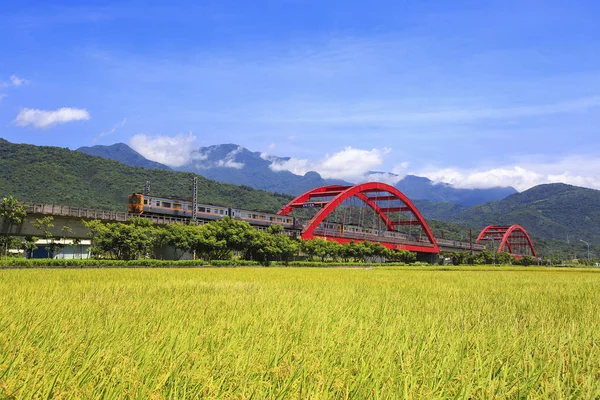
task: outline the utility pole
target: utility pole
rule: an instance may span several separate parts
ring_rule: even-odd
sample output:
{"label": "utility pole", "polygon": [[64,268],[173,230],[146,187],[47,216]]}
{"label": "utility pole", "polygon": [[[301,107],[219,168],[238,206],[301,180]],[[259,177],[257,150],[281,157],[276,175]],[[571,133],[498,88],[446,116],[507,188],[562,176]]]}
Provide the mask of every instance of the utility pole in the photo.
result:
{"label": "utility pole", "polygon": [[144,190],[144,194],[145,196],[149,196],[150,194],[150,181],[146,181],[145,183]]}
{"label": "utility pole", "polygon": [[196,223],[197,221],[197,194],[198,182],[197,177],[194,177],[193,184],[192,205],[192,219],[191,217],[192,222]]}
{"label": "utility pole", "polygon": [[473,252],[473,242],[472,229],[469,230],[470,242],[470,253],[472,256]]}
{"label": "utility pole", "polygon": [[589,244],[589,243],[585,241],[580,239],[580,241],[586,244],[587,246],[587,258],[589,262],[590,259]]}

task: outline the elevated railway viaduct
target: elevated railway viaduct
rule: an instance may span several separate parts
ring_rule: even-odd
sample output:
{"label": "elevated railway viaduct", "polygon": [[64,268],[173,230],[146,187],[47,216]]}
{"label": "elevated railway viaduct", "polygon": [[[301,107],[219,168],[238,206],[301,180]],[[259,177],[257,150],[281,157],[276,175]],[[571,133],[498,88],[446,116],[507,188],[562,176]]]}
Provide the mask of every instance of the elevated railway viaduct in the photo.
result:
{"label": "elevated railway viaduct", "polygon": [[[311,190],[297,197],[282,208],[277,214],[289,215],[295,210],[308,210],[317,211],[293,233],[303,239],[320,238],[341,243],[352,241],[374,241],[392,249],[413,251],[419,253],[421,259],[431,261],[442,252],[462,251],[475,253],[490,248],[501,253],[507,249],[514,256],[518,257],[525,254],[535,256],[534,245],[523,227],[516,225],[508,227],[488,226],[479,235],[476,241],[465,242],[435,238],[425,220],[411,201],[394,187],[378,182],[371,182],[352,186],[329,185]],[[27,217],[22,224],[10,227],[9,235],[20,236],[42,236],[42,232],[33,225],[34,221],[45,216],[52,216],[54,226],[49,230],[54,237],[84,239],[89,237],[89,231],[82,221],[87,220],[97,220],[109,222],[126,222],[140,215],[60,205],[42,204],[31,204],[27,210]],[[356,224],[348,224],[346,219],[332,223],[336,210],[343,209],[350,214],[362,216],[366,208],[371,211],[377,221],[376,227],[356,229]],[[156,224],[163,225],[182,223],[189,223],[191,219],[159,215],[142,215]],[[7,230],[7,223],[0,218],[0,226],[4,234]],[[202,224],[210,221],[199,216],[196,222]],[[353,208],[356,204],[360,204],[357,209]],[[401,232],[400,227],[408,228]]]}

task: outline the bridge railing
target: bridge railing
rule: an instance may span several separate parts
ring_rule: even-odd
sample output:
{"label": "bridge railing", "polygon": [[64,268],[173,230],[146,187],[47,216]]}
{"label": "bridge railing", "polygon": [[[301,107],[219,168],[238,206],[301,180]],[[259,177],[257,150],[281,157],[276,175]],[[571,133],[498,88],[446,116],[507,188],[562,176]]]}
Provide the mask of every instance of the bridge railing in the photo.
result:
{"label": "bridge railing", "polygon": [[483,251],[485,248],[485,246],[480,244],[474,243],[473,242],[472,246],[470,242],[463,242],[444,239],[435,239],[440,247],[453,248],[467,249],[471,249],[478,251]]}
{"label": "bridge railing", "polygon": [[85,219],[90,219],[107,220],[124,222],[128,220],[128,216],[127,212],[118,212],[98,210],[76,207],[59,205],[41,204],[33,204],[28,207],[27,212],[29,214],[35,214],[50,215],[75,217]]}
{"label": "bridge railing", "polygon": [[365,233],[349,232],[340,233],[339,231],[335,230],[320,228],[314,229],[314,234],[321,236],[337,237],[342,238],[371,241],[400,244],[421,246],[430,247],[434,245],[429,242],[394,237],[388,236],[377,236]]}

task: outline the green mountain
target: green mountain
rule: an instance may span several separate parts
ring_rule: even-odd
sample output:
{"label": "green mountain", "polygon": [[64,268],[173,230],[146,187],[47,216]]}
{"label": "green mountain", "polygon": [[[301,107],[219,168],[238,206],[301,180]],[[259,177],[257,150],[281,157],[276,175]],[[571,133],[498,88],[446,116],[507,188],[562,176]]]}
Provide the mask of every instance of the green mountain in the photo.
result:
{"label": "green mountain", "polygon": [[454,204],[442,203],[436,203],[429,201],[415,201],[416,205],[425,217],[447,221],[458,222],[479,228],[492,224],[508,225],[517,223],[523,226],[530,233],[537,236],[556,240],[577,242],[583,240],[593,243],[600,244],[600,191],[563,184],[557,183],[540,185],[520,193],[513,194],[502,200],[466,207]]}
{"label": "green mountain", "polygon": [[[127,211],[127,194],[143,191],[145,181],[150,181],[152,194],[173,197],[191,198],[193,179],[196,174],[160,169],[149,169],[128,166],[116,161],[84,154],[80,152],[56,147],[16,144],[0,139],[0,197],[11,195],[26,203],[40,203],[59,204],[119,211]],[[215,182],[198,176],[198,194],[200,202],[274,212],[290,200],[290,196],[266,192],[245,186],[237,186]]]}
{"label": "green mountain", "polygon": [[109,146],[97,145],[90,147],[81,147],[76,150],[85,154],[101,157],[118,161],[126,165],[135,166],[152,169],[170,169],[169,167],[163,164],[149,160],[124,143],[117,143]]}

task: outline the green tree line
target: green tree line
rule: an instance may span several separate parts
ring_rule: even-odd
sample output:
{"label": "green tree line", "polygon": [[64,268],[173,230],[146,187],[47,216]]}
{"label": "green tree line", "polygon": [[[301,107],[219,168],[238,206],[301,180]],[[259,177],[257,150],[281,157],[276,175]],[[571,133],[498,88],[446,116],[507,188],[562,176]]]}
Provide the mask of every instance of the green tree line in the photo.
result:
{"label": "green tree line", "polygon": [[266,230],[257,230],[248,223],[226,217],[226,218],[201,225],[177,225],[155,226],[149,219],[135,218],[129,223],[103,223],[99,221],[90,221],[84,222],[88,228],[92,239],[91,256],[96,258],[130,260],[153,257],[162,248],[170,248],[174,250],[176,259],[180,258],[186,253],[207,261],[240,259],[257,261],[264,264],[274,261],[287,262],[301,258],[312,260],[328,261],[361,262],[371,258],[397,262],[413,262],[417,260],[414,252],[390,250],[378,243],[366,242],[350,242],[342,244],[322,239],[306,240],[302,241],[291,237],[278,225],[269,226]]}
{"label": "green tree line", "polygon": [[537,265],[545,262],[530,256],[524,255],[520,259],[516,259],[506,252],[499,253],[486,250],[481,252],[472,254],[468,252],[448,252],[440,254],[440,263],[449,258],[453,265],[522,265],[524,266]]}

